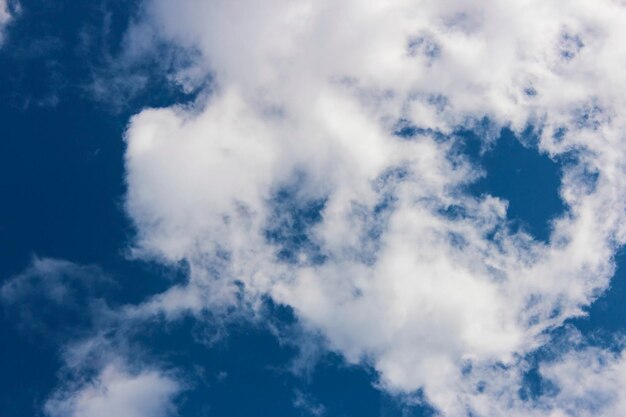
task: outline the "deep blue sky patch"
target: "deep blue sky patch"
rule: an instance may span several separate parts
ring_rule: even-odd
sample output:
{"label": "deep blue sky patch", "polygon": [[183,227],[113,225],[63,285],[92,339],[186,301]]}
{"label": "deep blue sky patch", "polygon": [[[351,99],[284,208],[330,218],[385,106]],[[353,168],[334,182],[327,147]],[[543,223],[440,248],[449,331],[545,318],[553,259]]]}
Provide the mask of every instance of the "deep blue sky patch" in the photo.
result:
{"label": "deep blue sky patch", "polygon": [[[503,129],[499,137],[491,148],[484,150],[482,155],[473,157],[485,171],[485,176],[471,186],[471,191],[479,195],[487,193],[505,200],[509,202],[507,214],[515,229],[521,228],[541,240],[548,240],[551,229],[551,220],[563,213],[565,207],[559,193],[561,174],[559,164],[551,160],[547,155],[540,153],[529,145],[524,145],[509,129]],[[476,142],[467,145],[476,148]],[[469,136],[468,141],[477,141]]]}

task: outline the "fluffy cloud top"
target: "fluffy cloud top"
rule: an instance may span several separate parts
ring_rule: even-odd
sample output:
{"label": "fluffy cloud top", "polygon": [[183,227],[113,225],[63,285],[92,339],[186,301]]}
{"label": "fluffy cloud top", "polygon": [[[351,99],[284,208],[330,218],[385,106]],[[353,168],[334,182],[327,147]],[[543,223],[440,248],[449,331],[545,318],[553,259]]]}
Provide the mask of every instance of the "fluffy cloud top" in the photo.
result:
{"label": "fluffy cloud top", "polygon": [[[618,1],[485,1],[479,2],[412,0],[366,1],[184,1],[149,0],[128,41],[132,48],[147,48],[154,39],[185,49],[193,59],[171,75],[185,85],[211,89],[211,94],[194,106],[148,109],[133,117],[127,133],[127,210],[137,227],[136,255],[168,262],[188,261],[191,280],[144,305],[145,311],[172,314],[230,305],[243,285],[245,301],[254,306],[264,295],[293,308],[303,325],[324,335],[330,348],[342,353],[350,362],[367,362],[379,370],[382,386],[394,392],[424,391],[427,400],[445,415],[500,415],[477,400],[486,396],[471,384],[487,377],[503,385],[485,393],[517,387],[520,379],[493,375],[495,365],[516,368],[521,357],[545,343],[546,332],[578,314],[609,286],[615,250],[626,242],[626,120],[619,111],[625,106],[626,6]],[[572,162],[563,166],[560,194],[568,211],[554,220],[549,243],[507,227],[507,201],[467,194],[465,186],[480,176],[482,170],[456,151],[459,129],[479,130],[487,148],[504,126],[520,134],[530,126],[538,135],[537,151]],[[301,229],[296,240],[283,233],[284,227]],[[415,134],[407,138],[396,134],[402,125]],[[569,415],[557,404],[553,410],[548,415]],[[286,209],[280,204],[284,195],[292,204]],[[566,360],[551,370],[566,370]],[[287,243],[293,256],[282,257]],[[210,75],[211,85],[201,84]]]}
{"label": "fluffy cloud top", "polygon": [[104,368],[91,383],[80,386],[75,390],[60,391],[46,403],[45,411],[49,417],[106,417],[113,416],[136,417],[166,417],[175,415],[174,399],[181,389],[177,381],[156,370],[145,369],[138,373],[131,372],[123,364],[113,363]]}

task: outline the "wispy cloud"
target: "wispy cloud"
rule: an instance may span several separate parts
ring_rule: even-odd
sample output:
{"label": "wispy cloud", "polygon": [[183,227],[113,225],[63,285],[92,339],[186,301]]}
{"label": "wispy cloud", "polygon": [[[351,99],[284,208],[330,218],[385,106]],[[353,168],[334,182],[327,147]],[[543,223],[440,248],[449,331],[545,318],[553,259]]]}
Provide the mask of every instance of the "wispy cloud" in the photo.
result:
{"label": "wispy cloud", "polygon": [[[37,334],[58,342],[67,336],[66,332],[72,332],[80,330],[91,331],[94,320],[104,320],[108,309],[103,297],[106,290],[114,285],[113,280],[95,265],[80,265],[66,260],[34,256],[28,267],[21,273],[7,279],[0,287],[0,306],[14,321],[16,326],[27,332]],[[58,327],[60,317],[66,326]]]}
{"label": "wispy cloud", "polygon": [[323,416],[326,412],[325,407],[308,394],[299,390],[295,390],[293,403],[295,408],[299,409],[303,415],[308,416],[319,417]]}
{"label": "wispy cloud", "polygon": [[[5,28],[9,23],[12,19],[13,15],[12,14],[12,10],[8,1],[9,0],[0,0],[0,45],[1,47],[4,40],[4,32]],[[14,8],[18,8],[15,5]]]}
{"label": "wispy cloud", "polygon": [[176,415],[175,398],[187,387],[174,372],[161,366],[151,365],[147,356],[130,343],[131,335],[138,329],[137,322],[123,322],[127,317],[114,308],[110,308],[104,299],[106,291],[115,285],[114,281],[96,265],[82,265],[60,259],[34,257],[23,272],[7,279],[0,288],[0,305],[18,327],[47,344],[60,353],[60,358],[63,365],[58,374],[60,385],[45,403],[44,412],[51,417],[95,417],[116,415],[132,417],[166,417]]}

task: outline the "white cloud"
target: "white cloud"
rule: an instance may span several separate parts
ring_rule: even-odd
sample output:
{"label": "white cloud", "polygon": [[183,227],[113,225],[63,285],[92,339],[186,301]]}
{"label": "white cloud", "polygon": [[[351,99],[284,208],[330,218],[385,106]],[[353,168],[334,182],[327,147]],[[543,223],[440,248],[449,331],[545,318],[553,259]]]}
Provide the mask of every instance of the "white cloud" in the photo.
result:
{"label": "white cloud", "polygon": [[459,391],[465,398],[465,406],[476,415],[484,416],[531,417],[616,417],[624,415],[626,405],[622,394],[626,388],[626,366],[625,351],[621,349],[611,349],[589,346],[581,347],[574,342],[575,347],[558,348],[552,359],[545,359],[539,364],[538,373],[534,384],[541,389],[523,400],[519,395],[519,389],[523,387],[522,373],[529,365],[521,362],[516,367],[484,369],[480,378],[467,378],[465,386],[459,387]]}
{"label": "white cloud", "polygon": [[136,417],[165,417],[175,415],[174,399],[181,390],[181,386],[176,380],[156,369],[144,369],[138,372],[131,372],[127,366],[121,363],[111,363],[103,369],[94,380],[74,388],[57,392],[45,405],[45,413],[51,417],[108,417],[113,416]]}
{"label": "white cloud", "polygon": [[6,0],[1,0],[0,3],[0,23],[4,24],[6,22],[10,19],[10,14],[8,9],[8,5]]}
{"label": "white cloud", "polygon": [[[485,1],[481,2],[392,0],[381,2],[343,1],[150,1],[146,2],[144,19],[133,33],[143,45],[157,31],[163,40],[197,53],[200,58],[174,75],[185,83],[187,74],[212,73],[215,93],[195,106],[145,110],[133,118],[127,133],[127,210],[138,228],[136,254],[166,262],[189,261],[191,268],[189,285],[173,289],[141,307],[146,311],[173,314],[227,305],[236,301],[237,280],[245,285],[245,301],[253,306],[263,294],[292,307],[304,325],[325,335],[329,346],[353,362],[367,361],[379,371],[382,385],[392,391],[410,392],[422,388],[430,402],[447,416],[462,416],[473,402],[466,394],[467,381],[491,373],[495,364],[515,367],[521,357],[546,342],[545,331],[582,312],[609,283],[615,250],[626,241],[626,147],[623,134],[626,76],[623,71],[626,6],[616,1]],[[490,143],[503,125],[519,133],[529,124],[541,130],[538,150],[555,158],[575,154],[576,163],[564,167],[560,192],[568,211],[554,222],[549,244],[507,229],[506,202],[491,197],[477,198],[463,193],[463,185],[480,176],[480,169],[454,153],[452,143],[421,134],[407,141],[392,134],[399,120],[447,134],[460,127],[473,129],[485,116],[494,124],[483,140]],[[291,184],[300,177],[294,198],[303,203],[326,198],[321,220],[308,234],[326,258],[322,263],[311,262],[304,251],[297,262],[282,262],[276,257],[277,247],[266,239],[266,227],[274,221],[273,196],[281,187]],[[441,213],[451,208],[462,214],[455,217]],[[495,375],[516,386],[520,381]],[[585,173],[598,174],[594,185]]]}
{"label": "white cloud", "polygon": [[615,352],[596,348],[589,348],[569,353],[555,362],[542,366],[541,371],[542,376],[548,380],[556,387],[557,391],[549,398],[548,402],[559,411],[554,413],[555,416],[605,417],[618,417],[626,414],[626,400],[623,394],[626,390],[626,359],[624,350]]}
{"label": "white cloud", "polygon": [[0,0],[0,46],[2,45],[4,38],[4,30],[6,26],[12,19],[12,14],[10,6],[7,0]]}
{"label": "white cloud", "polygon": [[52,417],[102,417],[106,416],[143,417],[165,417],[176,415],[175,399],[185,388],[184,383],[170,371],[144,365],[145,351],[137,352],[130,340],[139,328],[145,329],[146,323],[126,320],[118,310],[110,310],[102,300],[97,298],[100,289],[112,286],[112,281],[99,267],[91,265],[81,265],[65,260],[50,258],[33,257],[30,264],[20,273],[7,279],[0,287],[0,305],[16,319],[19,328],[44,334],[43,343],[56,342],[64,365],[59,372],[65,383],[47,399],[44,408],[46,415]]}

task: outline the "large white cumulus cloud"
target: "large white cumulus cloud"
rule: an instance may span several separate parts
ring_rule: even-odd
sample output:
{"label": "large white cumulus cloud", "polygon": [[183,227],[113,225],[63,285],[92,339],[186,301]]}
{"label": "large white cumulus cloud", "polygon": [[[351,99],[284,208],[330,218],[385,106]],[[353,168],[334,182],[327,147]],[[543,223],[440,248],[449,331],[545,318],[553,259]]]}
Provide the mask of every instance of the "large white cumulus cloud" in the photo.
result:
{"label": "large white cumulus cloud", "polygon": [[[145,40],[157,38],[185,49],[195,58],[173,76],[186,86],[200,86],[210,73],[212,93],[197,106],[145,110],[132,119],[127,134],[127,209],[137,227],[136,253],[166,262],[188,261],[192,269],[188,286],[173,288],[143,307],[171,314],[217,307],[235,300],[236,282],[244,284],[246,300],[253,304],[265,295],[292,307],[304,325],[324,334],[329,346],[353,362],[366,361],[378,369],[383,387],[395,391],[423,390],[429,402],[446,415],[457,416],[485,411],[478,401],[494,387],[479,392],[467,385],[494,371],[494,364],[510,366],[545,341],[545,331],[580,313],[610,283],[614,252],[626,239],[626,154],[624,106],[626,47],[626,6],[617,0],[585,1],[409,1],[259,1],[151,0],[146,2],[143,19],[131,33],[131,47],[146,47]],[[518,133],[532,125],[539,134],[538,151],[575,161],[564,167],[560,192],[568,211],[554,221],[549,243],[507,229],[506,202],[489,196],[472,197],[462,187],[480,176],[480,170],[455,151],[453,131],[477,128],[487,118],[491,127],[481,133],[487,145],[504,126]],[[289,262],[277,256],[278,244],[267,237],[268,227],[277,221],[274,198],[281,188],[297,186],[290,197],[301,205],[324,200],[320,220],[307,234],[322,256],[318,260],[305,250]],[[420,128],[415,136],[405,140],[394,134],[399,122]],[[492,384],[518,384],[520,379],[497,376]],[[545,405],[546,412],[566,413],[559,404]]]}

